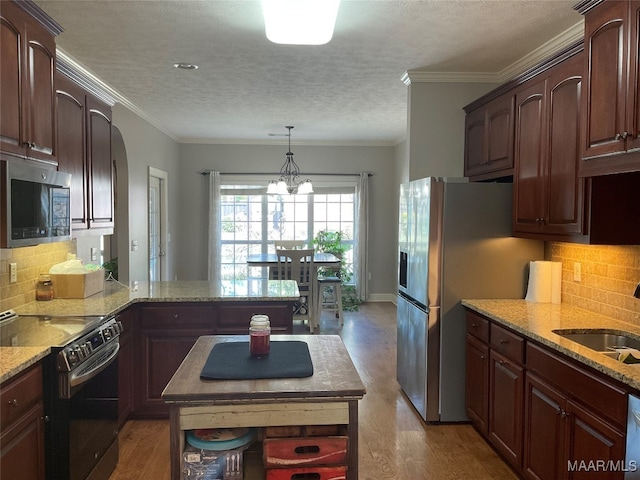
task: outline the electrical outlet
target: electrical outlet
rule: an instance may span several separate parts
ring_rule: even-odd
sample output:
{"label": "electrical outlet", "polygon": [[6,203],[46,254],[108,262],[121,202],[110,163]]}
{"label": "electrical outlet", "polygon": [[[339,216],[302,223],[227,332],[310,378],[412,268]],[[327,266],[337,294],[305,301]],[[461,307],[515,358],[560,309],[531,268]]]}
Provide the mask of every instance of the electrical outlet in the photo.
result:
{"label": "electrical outlet", "polygon": [[9,263],[10,271],[10,283],[14,283],[17,282],[17,264],[15,263]]}
{"label": "electrical outlet", "polygon": [[581,282],[581,264],[575,261],[574,266],[573,278],[575,282]]}
{"label": "electrical outlet", "polygon": [[139,247],[139,244],[137,240],[131,240],[131,251],[137,251]]}
{"label": "electrical outlet", "polygon": [[10,341],[10,345],[13,347],[18,346],[18,336],[16,335],[12,336],[11,335]]}
{"label": "electrical outlet", "polygon": [[95,261],[97,260],[98,252],[98,248],[94,247],[92,247],[91,250],[91,261]]}

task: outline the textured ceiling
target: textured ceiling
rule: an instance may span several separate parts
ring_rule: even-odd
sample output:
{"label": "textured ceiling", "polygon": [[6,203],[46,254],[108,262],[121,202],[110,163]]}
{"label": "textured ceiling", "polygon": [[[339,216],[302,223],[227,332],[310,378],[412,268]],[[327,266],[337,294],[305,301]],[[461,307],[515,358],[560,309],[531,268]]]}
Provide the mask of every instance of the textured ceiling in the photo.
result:
{"label": "textured ceiling", "polygon": [[[36,0],[37,4],[65,29],[56,41],[62,56],[75,62],[110,88],[118,99],[180,142],[273,142],[268,133],[286,133],[284,125],[294,125],[292,143],[392,144],[405,137],[407,86],[400,80],[406,71],[419,70],[449,77],[502,81],[519,72],[512,69],[551,40],[576,31],[583,18],[572,8],[576,0],[406,0],[342,0],[332,42],[323,46],[288,46],[272,44],[265,38],[260,2],[252,0],[70,0]],[[200,68],[193,71],[177,70],[172,65],[177,62],[196,63]]]}

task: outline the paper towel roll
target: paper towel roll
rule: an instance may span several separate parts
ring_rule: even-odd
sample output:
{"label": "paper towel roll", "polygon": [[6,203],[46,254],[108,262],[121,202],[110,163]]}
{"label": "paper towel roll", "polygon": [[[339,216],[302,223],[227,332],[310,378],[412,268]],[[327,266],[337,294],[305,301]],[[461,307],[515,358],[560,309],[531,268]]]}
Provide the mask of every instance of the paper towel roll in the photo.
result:
{"label": "paper towel roll", "polygon": [[529,281],[525,300],[537,303],[561,303],[561,288],[562,266],[561,262],[539,261],[532,261],[530,264]]}

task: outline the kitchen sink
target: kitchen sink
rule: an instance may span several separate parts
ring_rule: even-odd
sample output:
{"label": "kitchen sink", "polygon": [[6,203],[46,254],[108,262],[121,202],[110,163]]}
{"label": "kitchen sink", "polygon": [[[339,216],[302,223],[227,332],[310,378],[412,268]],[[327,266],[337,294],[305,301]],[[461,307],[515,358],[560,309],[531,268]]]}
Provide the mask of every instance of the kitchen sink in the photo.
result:
{"label": "kitchen sink", "polygon": [[640,339],[631,336],[619,331],[608,331],[599,329],[594,331],[576,330],[553,330],[554,333],[598,352],[609,353],[613,356],[616,349],[630,348],[640,350]]}

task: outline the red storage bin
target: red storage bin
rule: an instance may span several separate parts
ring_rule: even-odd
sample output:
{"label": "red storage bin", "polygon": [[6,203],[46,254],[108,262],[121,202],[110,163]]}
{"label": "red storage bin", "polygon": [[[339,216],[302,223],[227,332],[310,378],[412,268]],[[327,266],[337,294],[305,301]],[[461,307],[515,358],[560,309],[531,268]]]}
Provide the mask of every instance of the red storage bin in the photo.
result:
{"label": "red storage bin", "polygon": [[268,469],[266,472],[266,480],[346,480],[346,474],[347,470],[346,466],[335,466],[331,467],[308,467],[288,468]]}
{"label": "red storage bin", "polygon": [[265,439],[263,443],[263,459],[265,467],[277,467],[323,465],[343,465],[347,463],[347,456],[348,436],[336,436],[334,437],[305,437]]}

